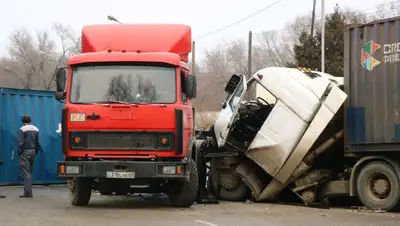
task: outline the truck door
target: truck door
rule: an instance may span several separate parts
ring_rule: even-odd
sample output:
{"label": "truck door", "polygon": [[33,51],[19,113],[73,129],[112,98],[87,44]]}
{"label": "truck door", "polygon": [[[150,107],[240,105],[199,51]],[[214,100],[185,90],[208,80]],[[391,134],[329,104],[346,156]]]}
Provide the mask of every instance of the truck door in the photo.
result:
{"label": "truck door", "polygon": [[222,109],[218,117],[215,122],[214,127],[215,136],[217,140],[218,146],[221,147],[225,144],[230,128],[238,112],[239,107],[242,100],[245,94],[247,89],[247,84],[245,76],[241,76],[241,79],[237,86],[235,90],[229,97],[225,103],[223,104]]}

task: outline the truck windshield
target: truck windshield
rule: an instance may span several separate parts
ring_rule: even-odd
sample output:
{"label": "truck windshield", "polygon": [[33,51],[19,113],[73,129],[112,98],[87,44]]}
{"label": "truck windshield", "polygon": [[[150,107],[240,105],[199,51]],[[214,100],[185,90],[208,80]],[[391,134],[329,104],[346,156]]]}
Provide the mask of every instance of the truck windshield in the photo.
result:
{"label": "truck windshield", "polygon": [[73,69],[70,93],[70,102],[73,103],[137,103],[176,103],[176,69],[172,67],[146,66],[130,65],[100,65],[98,66],[78,66]]}

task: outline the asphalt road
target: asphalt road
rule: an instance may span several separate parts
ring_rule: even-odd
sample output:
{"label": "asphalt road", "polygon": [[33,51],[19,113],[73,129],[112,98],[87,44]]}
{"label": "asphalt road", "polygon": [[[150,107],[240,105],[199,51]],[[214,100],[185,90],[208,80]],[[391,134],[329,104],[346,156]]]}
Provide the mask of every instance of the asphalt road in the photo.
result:
{"label": "asphalt road", "polygon": [[0,187],[0,193],[6,195],[7,199],[0,199],[0,226],[19,226],[23,225],[36,226],[103,226],[118,225],[161,226],[237,226],[251,225],[256,226],[275,226],[308,225],[327,226],[336,225],[363,226],[376,225],[383,226],[398,225],[400,221],[400,214],[392,213],[371,213],[357,210],[345,209],[316,209],[304,207],[280,205],[276,204],[242,203],[221,203],[217,205],[194,205],[188,209],[178,209],[169,207],[167,199],[155,198],[146,199],[142,197],[107,197],[94,194],[89,207],[74,207],[69,204],[67,190],[65,186],[55,187],[46,187],[40,186],[34,188],[34,199],[21,199],[17,197],[22,191],[22,187]]}

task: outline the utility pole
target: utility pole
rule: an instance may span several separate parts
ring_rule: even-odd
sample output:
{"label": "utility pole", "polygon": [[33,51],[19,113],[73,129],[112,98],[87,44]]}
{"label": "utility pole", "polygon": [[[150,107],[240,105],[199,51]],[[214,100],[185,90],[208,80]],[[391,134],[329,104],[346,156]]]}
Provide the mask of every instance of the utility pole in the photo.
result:
{"label": "utility pole", "polygon": [[191,73],[192,75],[196,75],[196,71],[195,56],[195,41],[193,41],[192,44],[192,56],[191,54],[192,58],[192,69]]}
{"label": "utility pole", "polygon": [[321,72],[325,72],[325,67],[324,63],[325,59],[325,0],[321,0]]}
{"label": "utility pole", "polygon": [[313,7],[312,14],[311,29],[311,35],[309,36],[313,37],[315,22],[315,14],[316,4],[316,0],[313,0]]}
{"label": "utility pole", "polygon": [[249,79],[252,75],[252,31],[249,31],[248,44],[248,70],[247,68],[248,73],[248,77]]}
{"label": "utility pole", "polygon": [[[252,31],[249,31],[248,38],[248,60],[247,67],[248,65],[247,71],[247,75],[248,79],[250,79],[252,76]],[[250,90],[249,88],[247,95],[246,93],[246,98],[248,98],[250,100],[255,100],[256,96],[256,88],[253,86]]]}

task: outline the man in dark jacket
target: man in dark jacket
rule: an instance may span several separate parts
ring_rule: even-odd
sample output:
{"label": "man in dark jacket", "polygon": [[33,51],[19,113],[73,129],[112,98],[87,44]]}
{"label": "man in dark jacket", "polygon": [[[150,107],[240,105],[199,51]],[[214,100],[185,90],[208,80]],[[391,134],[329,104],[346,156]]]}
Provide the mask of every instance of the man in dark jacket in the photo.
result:
{"label": "man in dark jacket", "polygon": [[31,124],[31,118],[28,116],[23,116],[22,120],[23,124],[19,131],[19,140],[18,151],[20,163],[20,171],[22,176],[24,180],[24,193],[19,197],[24,198],[33,198],[32,187],[32,174],[34,162],[35,155],[42,149],[39,142],[39,132],[38,128]]}

